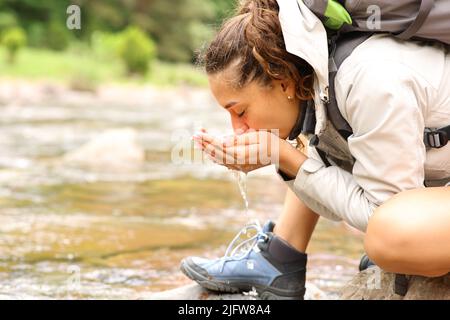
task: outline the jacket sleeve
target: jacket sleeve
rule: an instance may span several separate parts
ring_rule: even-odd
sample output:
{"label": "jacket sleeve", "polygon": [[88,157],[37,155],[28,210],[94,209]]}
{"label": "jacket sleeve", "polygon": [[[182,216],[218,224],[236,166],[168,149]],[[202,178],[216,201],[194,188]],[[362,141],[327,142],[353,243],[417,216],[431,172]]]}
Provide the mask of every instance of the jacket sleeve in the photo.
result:
{"label": "jacket sleeve", "polygon": [[356,161],[351,174],[336,166],[326,167],[319,159],[314,149],[310,149],[308,154],[310,158],[303,163],[298,172],[296,178],[288,182],[289,186],[306,205],[322,216],[336,220],[341,219],[360,230],[365,231],[370,217],[375,208],[402,190],[423,187],[425,154],[425,147],[422,142],[424,123],[413,88],[410,71],[402,66],[386,63],[381,66],[367,65],[354,69],[355,71],[339,78],[339,83],[336,83],[336,93],[340,110],[354,131],[348,139],[349,148]]}

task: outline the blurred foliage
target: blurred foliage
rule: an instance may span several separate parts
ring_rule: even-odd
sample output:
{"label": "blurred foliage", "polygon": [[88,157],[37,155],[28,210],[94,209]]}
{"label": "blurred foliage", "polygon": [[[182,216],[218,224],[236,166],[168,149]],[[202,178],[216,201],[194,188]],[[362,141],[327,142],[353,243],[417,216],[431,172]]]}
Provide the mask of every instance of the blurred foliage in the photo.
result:
{"label": "blurred foliage", "polygon": [[13,12],[3,11],[4,12],[0,12],[0,30],[4,30],[12,27],[17,26],[17,20],[16,16]]}
{"label": "blurred foliage", "polygon": [[[215,30],[221,23],[223,19],[231,14],[237,0],[0,0],[0,62],[1,76],[52,79],[67,82],[73,89],[92,91],[102,82],[150,82],[159,86],[186,84],[203,86],[207,85],[207,79],[203,71],[192,65],[198,50],[211,39]],[[81,30],[70,30],[67,26],[67,20],[73,14],[66,11],[70,5],[79,5],[81,13]],[[14,64],[10,63],[20,50],[20,59]],[[22,30],[22,32],[15,31],[2,40],[12,30]],[[130,77],[130,73],[140,75]],[[20,49],[25,43],[28,47]]]}
{"label": "blurred foliage", "polygon": [[[139,28],[155,41],[159,59],[174,62],[193,62],[196,50],[211,37],[215,27],[227,16],[231,13],[235,3],[233,0],[44,0],[0,0],[0,31],[11,27],[18,26],[23,27],[28,36],[28,43],[35,47],[44,47],[56,50],[66,49],[74,41],[80,41],[90,43],[96,33],[114,34],[122,31],[129,26],[135,26]],[[70,30],[66,27],[67,9],[70,4],[79,5],[81,9],[81,30]]]}
{"label": "blurred foliage", "polygon": [[12,27],[3,31],[1,39],[2,45],[7,49],[8,53],[8,59],[10,63],[14,63],[18,52],[25,45],[27,40],[25,32],[22,28],[18,27]]}
{"label": "blurred foliage", "polygon": [[106,83],[131,84],[141,85],[150,83],[159,87],[164,87],[181,85],[208,86],[207,78],[203,71],[192,65],[183,63],[170,63],[157,60],[151,64],[151,72],[138,77],[128,75],[126,68],[118,58],[112,59],[105,59],[99,58],[86,51],[84,42],[74,42],[64,51],[55,51],[42,48],[23,48],[20,53],[20,58],[14,66],[7,61],[7,50],[0,45],[0,68],[2,77],[36,80],[42,79],[59,81],[68,84],[71,88],[84,91],[94,91],[98,85]]}
{"label": "blurred foliage", "polygon": [[148,38],[146,34],[136,27],[129,27],[119,35],[120,36],[117,48],[119,57],[123,60],[129,73],[136,73],[145,74],[148,69],[149,63],[156,58],[156,48],[154,42]]}
{"label": "blurred foliage", "polygon": [[45,36],[45,40],[42,42],[49,48],[58,51],[63,50],[67,48],[69,44],[71,36],[66,27],[60,23],[56,22],[57,21],[52,21],[49,25]]}
{"label": "blurred foliage", "polygon": [[120,42],[120,33],[111,33],[99,31],[95,31],[92,35],[90,41],[91,49],[95,57],[99,59],[111,60],[117,57],[118,49]]}

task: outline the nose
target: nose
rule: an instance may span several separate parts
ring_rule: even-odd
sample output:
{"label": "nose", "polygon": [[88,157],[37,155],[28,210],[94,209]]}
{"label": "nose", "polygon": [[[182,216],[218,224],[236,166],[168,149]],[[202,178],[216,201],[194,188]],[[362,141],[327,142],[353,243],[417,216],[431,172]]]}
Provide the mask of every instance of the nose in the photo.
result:
{"label": "nose", "polygon": [[236,116],[231,116],[231,120],[234,133],[237,134],[241,134],[249,130],[249,126],[243,120]]}

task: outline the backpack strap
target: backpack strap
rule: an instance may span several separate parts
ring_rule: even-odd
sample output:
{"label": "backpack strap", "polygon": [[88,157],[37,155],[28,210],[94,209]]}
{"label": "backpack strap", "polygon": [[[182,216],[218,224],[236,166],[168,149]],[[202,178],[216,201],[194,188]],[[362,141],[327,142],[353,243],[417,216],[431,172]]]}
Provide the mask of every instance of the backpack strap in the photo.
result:
{"label": "backpack strap", "polygon": [[[331,122],[335,127],[341,136],[347,139],[352,133],[352,129],[344,118],[339,110],[334,92],[334,81],[338,69],[347,57],[352,53],[355,48],[369,38],[374,33],[362,32],[352,32],[341,34],[338,32],[328,38],[328,49],[330,58],[329,63],[329,80],[327,114]],[[294,127],[289,134],[289,139],[294,139],[301,133],[314,133],[314,129],[316,124],[314,101],[309,99],[301,105],[301,111]]]}
{"label": "backpack strap", "polygon": [[440,148],[446,146],[450,138],[450,125],[439,129],[435,129],[425,128],[424,137],[424,143],[427,148]]}
{"label": "backpack strap", "polygon": [[[354,50],[358,46],[374,34],[366,32],[348,32],[342,33],[338,32],[328,36],[329,54],[330,59],[329,64],[329,77],[328,100],[326,104],[327,115],[333,125],[341,136],[346,140],[353,133],[352,129],[339,110],[335,94],[335,79],[339,68],[345,60]],[[307,134],[314,133],[315,123],[315,114],[313,101],[311,100],[302,105],[300,113],[296,123],[289,136],[291,138],[297,137],[301,133]],[[425,128],[424,137],[423,141],[427,148],[440,148],[446,145],[450,139],[450,125],[439,129],[435,129]],[[430,1],[434,4],[434,0],[423,0],[422,5],[426,2]]]}
{"label": "backpack strap", "polygon": [[418,32],[425,22],[425,21],[429,15],[434,5],[434,0],[421,0],[421,4],[419,10],[419,11],[416,17],[406,30],[396,36],[401,39],[403,40],[407,40],[411,38]]}
{"label": "backpack strap", "polygon": [[[343,62],[353,51],[356,47],[370,37],[373,33],[361,32],[353,32],[345,33],[341,36],[339,31],[328,37],[328,42],[330,61],[329,86],[328,91],[327,114],[331,122],[341,136],[347,139],[352,134],[352,130],[350,126],[342,116],[339,110],[334,92],[334,82],[338,69]],[[295,139],[300,133],[305,134],[314,134],[316,123],[314,101],[309,100],[301,104],[300,113],[294,126],[289,135],[290,140]],[[326,166],[331,165],[327,159],[325,152],[317,148],[318,142],[318,138],[315,134],[309,144],[315,147]]]}
{"label": "backpack strap", "polygon": [[[337,71],[348,56],[352,53],[355,48],[375,33],[350,32],[342,34],[337,33],[329,37],[329,53],[330,57],[329,78],[329,99],[327,105],[327,114],[331,122],[342,137],[347,140],[349,136],[353,133],[352,129],[339,110],[335,94],[335,84],[334,84]],[[450,125],[437,129],[424,128],[424,143],[427,148],[440,148],[446,146],[450,138]],[[422,4],[429,1],[433,3],[433,0],[423,0]]]}
{"label": "backpack strap", "polygon": [[340,135],[346,139],[352,134],[352,130],[348,122],[344,119],[339,110],[335,94],[335,84],[334,84],[337,72],[339,68],[347,57],[352,53],[355,48],[369,38],[374,33],[360,32],[350,32],[342,34],[337,33],[329,38],[329,53],[330,57],[329,80],[329,92],[327,107],[327,113],[330,120],[333,124]]}

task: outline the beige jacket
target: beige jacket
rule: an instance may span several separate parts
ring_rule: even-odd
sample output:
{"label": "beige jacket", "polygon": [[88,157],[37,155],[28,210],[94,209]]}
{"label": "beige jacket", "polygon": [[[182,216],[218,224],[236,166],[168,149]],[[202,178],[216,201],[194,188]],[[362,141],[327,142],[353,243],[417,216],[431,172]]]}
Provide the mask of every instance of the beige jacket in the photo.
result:
{"label": "beige jacket", "polygon": [[[365,231],[369,219],[375,208],[402,190],[424,187],[425,180],[438,180],[450,177],[450,143],[440,149],[426,149],[423,142],[424,127],[436,128],[450,125],[450,49],[440,44],[431,45],[416,41],[403,42],[389,35],[379,34],[371,37],[358,47],[344,62],[338,72],[335,81],[336,95],[339,109],[352,128],[354,133],[348,139],[348,148],[355,161],[350,173],[337,165],[326,168],[314,148],[309,147],[308,152],[309,159],[302,165],[295,179],[287,182],[290,187],[305,204],[319,214],[332,220],[343,220],[360,230]],[[287,50],[308,62],[315,69],[316,91],[315,104],[317,121],[315,133],[320,135],[328,126],[323,100],[328,96],[328,55],[325,29],[319,19],[304,5],[302,0],[278,0],[280,11],[279,15]]]}

